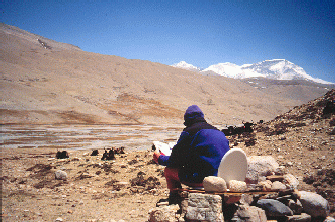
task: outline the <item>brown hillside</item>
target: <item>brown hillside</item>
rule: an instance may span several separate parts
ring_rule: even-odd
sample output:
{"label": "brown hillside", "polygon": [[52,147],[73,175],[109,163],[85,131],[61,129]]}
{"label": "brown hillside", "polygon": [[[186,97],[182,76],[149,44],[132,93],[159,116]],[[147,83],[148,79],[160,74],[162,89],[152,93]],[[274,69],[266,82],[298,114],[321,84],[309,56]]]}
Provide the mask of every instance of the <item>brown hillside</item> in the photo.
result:
{"label": "brown hillside", "polygon": [[[95,124],[99,123],[110,124],[139,124],[182,123],[182,117],[185,110],[189,105],[196,104],[200,106],[209,121],[215,124],[234,124],[239,123],[243,120],[269,120],[295,106],[311,100],[325,93],[326,89],[300,85],[302,94],[287,97],[287,89],[281,86],[273,92],[257,89],[241,81],[219,77],[206,77],[197,73],[149,61],[131,60],[116,56],[99,54],[82,51],[78,47],[44,38],[2,23],[0,31],[1,38],[1,90],[2,112],[1,124],[17,123],[24,124],[77,123]],[[284,98],[278,93],[279,89],[286,92]]]}

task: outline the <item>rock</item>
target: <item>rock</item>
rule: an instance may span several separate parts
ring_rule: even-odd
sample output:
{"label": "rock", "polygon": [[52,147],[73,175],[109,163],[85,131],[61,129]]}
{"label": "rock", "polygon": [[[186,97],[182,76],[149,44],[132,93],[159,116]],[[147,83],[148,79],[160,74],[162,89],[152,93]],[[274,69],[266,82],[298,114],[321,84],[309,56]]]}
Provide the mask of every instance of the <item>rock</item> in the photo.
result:
{"label": "rock", "polygon": [[254,222],[266,222],[267,220],[266,214],[264,210],[255,206],[241,205],[240,205],[233,218],[232,221]]}
{"label": "rock", "polygon": [[272,183],[271,190],[275,191],[284,190],[286,189],[286,186],[282,183],[278,181],[276,181]]}
{"label": "rock", "polygon": [[270,199],[261,199],[263,200],[259,200],[256,205],[264,210],[265,210],[267,216],[270,217],[279,217],[288,216],[292,216],[293,214],[292,210],[284,204],[276,200]]}
{"label": "rock", "polygon": [[222,192],[228,191],[227,190],[227,186],[225,180],[223,178],[212,176],[207,176],[209,177],[205,177],[203,181],[203,184],[205,191]]}
{"label": "rock", "polygon": [[296,202],[294,200],[290,199],[287,205],[293,212],[293,213],[298,215],[302,213],[303,209],[301,202],[297,199]]}
{"label": "rock", "polygon": [[265,180],[267,181],[262,181],[258,183],[258,186],[262,187],[262,190],[265,191],[270,191],[272,187],[272,182],[269,180]]}
{"label": "rock", "polygon": [[62,222],[63,220],[63,219],[59,217],[60,218],[58,218],[54,221],[58,222]]}
{"label": "rock", "polygon": [[297,188],[299,184],[299,182],[297,178],[291,174],[285,174],[284,177],[285,182],[292,188],[294,189],[298,189]]}
{"label": "rock", "polygon": [[175,222],[176,220],[176,214],[179,209],[179,206],[177,205],[171,205],[169,206],[157,207],[150,210],[149,215],[149,222]]}
{"label": "rock", "polygon": [[300,191],[301,197],[300,196],[300,201],[302,205],[305,212],[313,217],[327,217],[329,213],[330,209],[329,205],[327,200],[320,195],[315,193],[304,191]]}
{"label": "rock", "polygon": [[239,201],[240,203],[246,205],[250,205],[254,200],[253,195],[247,194],[243,194],[242,193],[241,198]]}
{"label": "rock", "polygon": [[234,180],[230,180],[229,183],[229,190],[232,192],[245,192],[247,188],[247,186],[245,182],[241,181]]}
{"label": "rock", "polygon": [[93,176],[86,172],[83,172],[79,177],[80,179],[89,178],[93,177]]}
{"label": "rock", "polygon": [[335,220],[335,218],[329,216],[322,222],[334,222]]}
{"label": "rock", "polygon": [[287,218],[287,222],[310,222],[311,220],[311,216],[305,213],[303,213],[299,215],[288,216]]}
{"label": "rock", "polygon": [[67,173],[63,171],[59,170],[55,172],[55,179],[60,180],[66,180],[67,178]]}
{"label": "rock", "polygon": [[285,166],[280,166],[274,171],[275,175],[284,175],[285,173]]}
{"label": "rock", "polygon": [[124,181],[118,181],[120,182],[116,182],[115,185],[119,187],[129,187],[131,185],[130,182]]}
{"label": "rock", "polygon": [[269,156],[251,156],[247,158],[248,164],[248,171],[246,177],[246,182],[254,184],[258,183],[260,177],[268,176],[274,174],[279,166],[279,165],[273,157]]}
{"label": "rock", "polygon": [[186,214],[185,218],[186,220],[205,221],[222,222],[224,221],[222,211],[222,200],[221,196],[217,195],[203,194],[194,193],[190,193],[188,199],[188,205]]}
{"label": "rock", "polygon": [[294,165],[293,164],[292,162],[288,162],[287,161],[286,166],[290,167]]}

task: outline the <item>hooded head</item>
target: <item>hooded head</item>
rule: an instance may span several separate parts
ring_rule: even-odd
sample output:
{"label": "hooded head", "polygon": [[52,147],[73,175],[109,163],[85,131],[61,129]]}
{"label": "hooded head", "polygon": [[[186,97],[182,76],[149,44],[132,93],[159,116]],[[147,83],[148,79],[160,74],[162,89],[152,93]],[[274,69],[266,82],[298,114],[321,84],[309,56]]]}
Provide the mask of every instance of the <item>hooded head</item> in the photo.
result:
{"label": "hooded head", "polygon": [[184,125],[186,126],[190,126],[195,120],[200,118],[203,119],[204,119],[204,114],[201,110],[197,105],[191,105],[193,106],[189,106],[184,115],[184,121],[185,119]]}

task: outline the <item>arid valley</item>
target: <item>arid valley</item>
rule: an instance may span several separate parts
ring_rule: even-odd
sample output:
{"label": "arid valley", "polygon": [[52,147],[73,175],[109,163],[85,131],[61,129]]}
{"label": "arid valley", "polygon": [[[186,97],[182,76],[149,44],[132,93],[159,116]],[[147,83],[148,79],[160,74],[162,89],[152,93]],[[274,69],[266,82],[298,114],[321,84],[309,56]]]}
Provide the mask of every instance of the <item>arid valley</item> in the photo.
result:
{"label": "arid valley", "polygon": [[[1,117],[2,215],[2,221],[57,221],[107,221],[148,221],[148,211],[155,207],[158,200],[168,196],[162,167],[152,162],[152,141],[175,142],[183,129],[183,115],[189,105],[197,104],[204,111],[206,120],[220,129],[228,125],[236,125],[246,121],[254,121],[254,132],[228,136],[231,147],[239,147],[249,156],[272,156],[288,172],[294,175],[299,181],[298,189],[315,192],[327,199],[330,206],[330,216],[335,217],[335,183],[335,120],[334,114],[335,86],[298,81],[259,81],[260,87],[245,81],[216,76],[203,76],[198,73],[148,61],[134,60],[82,51],[76,46],[58,42],[3,24],[0,31],[1,39]],[[125,153],[116,155],[116,159],[111,161],[100,160],[105,149],[125,147]],[[56,170],[65,171],[69,177],[65,180],[55,180]],[[55,159],[57,151],[68,151],[69,159]],[[93,150],[99,150],[99,156],[90,156]]]}

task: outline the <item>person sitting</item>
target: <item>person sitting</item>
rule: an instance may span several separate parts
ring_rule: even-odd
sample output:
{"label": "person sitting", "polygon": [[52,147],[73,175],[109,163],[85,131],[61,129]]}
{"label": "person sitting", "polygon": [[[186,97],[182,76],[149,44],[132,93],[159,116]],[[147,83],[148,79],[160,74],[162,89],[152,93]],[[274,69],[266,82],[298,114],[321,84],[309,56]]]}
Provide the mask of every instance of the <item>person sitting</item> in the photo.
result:
{"label": "person sitting", "polygon": [[168,189],[170,190],[169,203],[174,204],[178,203],[179,199],[177,188],[182,188],[181,184],[193,187],[203,187],[203,179],[208,176],[217,176],[219,166],[222,158],[229,150],[229,142],[223,132],[205,121],[204,114],[197,105],[193,105],[188,107],[184,115],[184,125],[186,126],[183,130],[176,144],[172,150],[171,156],[166,156],[156,151],[153,155],[154,161],[158,164],[165,166],[164,173]]}

